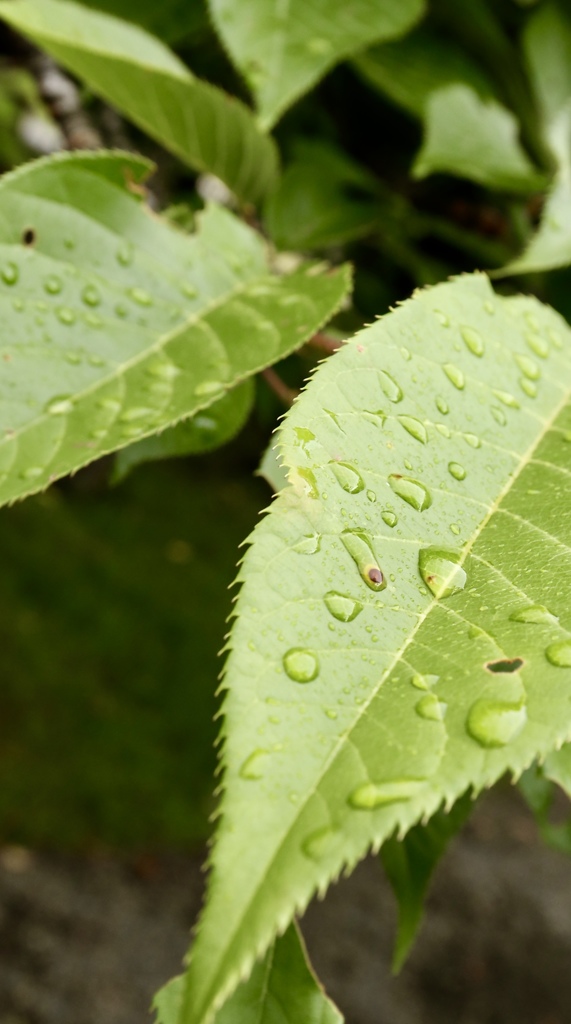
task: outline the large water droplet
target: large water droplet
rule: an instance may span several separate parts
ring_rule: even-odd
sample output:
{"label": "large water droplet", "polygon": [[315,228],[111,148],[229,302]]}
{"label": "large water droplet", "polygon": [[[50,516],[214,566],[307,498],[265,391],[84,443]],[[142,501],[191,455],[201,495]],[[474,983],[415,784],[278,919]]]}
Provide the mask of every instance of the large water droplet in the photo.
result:
{"label": "large water droplet", "polygon": [[99,291],[95,285],[91,284],[87,284],[83,289],[81,295],[82,301],[86,304],[92,307],[98,306],[101,301],[101,297]]}
{"label": "large water droplet", "polygon": [[477,449],[481,447],[481,439],[476,435],[472,433],[463,433],[463,438],[471,447]]}
{"label": "large water droplet", "polygon": [[517,364],[524,376],[533,381],[540,379],[541,371],[537,363],[525,354],[515,354],[514,357]]}
{"label": "large water droplet", "polygon": [[465,389],[465,376],[461,369],[452,363],[443,364],[443,369],[446,375],[453,385],[459,390]]}
{"label": "large water droplet", "polygon": [[463,481],[466,477],[466,471],[464,467],[460,464],[455,462],[450,462],[448,465],[448,470],[451,475],[458,481]]}
{"label": "large water droplet", "polygon": [[19,278],[19,270],[17,265],[13,262],[9,260],[3,267],[0,273],[2,280],[6,285],[11,286],[16,284]]}
{"label": "large water droplet", "polygon": [[388,478],[389,484],[394,493],[418,511],[423,511],[429,508],[432,503],[432,498],[428,489],[423,483],[415,479],[397,474],[391,474]]}
{"label": "large water droplet", "polygon": [[434,721],[443,721],[446,713],[447,707],[446,702],[439,700],[437,696],[432,693],[428,693],[417,702],[415,706],[415,710],[419,716],[427,720]]}
{"label": "large water droplet", "polygon": [[468,734],[482,746],[486,748],[498,748],[504,746],[516,738],[525,726],[527,719],[526,707],[523,703],[510,703],[484,699],[480,699],[473,704],[468,715],[466,726]]}
{"label": "large water droplet", "polygon": [[484,343],[482,338],[478,331],[470,327],[461,327],[461,336],[469,351],[473,354],[479,357],[483,356],[485,349]]}
{"label": "large water droplet", "polygon": [[543,338],[536,334],[526,333],[525,338],[526,342],[531,350],[536,355],[541,358],[546,359],[549,354],[549,343]]}
{"label": "large water droplet", "polygon": [[333,617],[342,622],[349,622],[355,619],[363,609],[363,604],[359,601],[349,596],[333,591],[329,591],[325,596],[324,600],[327,608]]}
{"label": "large water droplet", "polygon": [[369,537],[365,532],[345,530],[341,534],[341,539],[346,549],[355,562],[362,579],[370,589],[377,591],[385,589],[387,584],[383,573],[379,566],[375,557]]}
{"label": "large water droplet", "polygon": [[319,672],[319,665],[317,657],[312,651],[302,648],[292,648],[283,656],[283,665],[288,676],[294,681],[300,683],[308,683],[314,680],[317,676]]}
{"label": "large water droplet", "polygon": [[530,605],[517,610],[510,615],[510,621],[534,624],[546,624],[551,625],[558,622],[558,617],[554,615],[543,605]]}
{"label": "large water droplet", "polygon": [[60,293],[63,287],[61,279],[55,275],[51,275],[44,281],[44,288],[47,293],[55,295]]}
{"label": "large water droplet", "polygon": [[414,797],[425,785],[425,779],[407,778],[402,778],[379,783],[366,783],[356,788],[350,795],[348,801],[353,808],[360,810],[372,810],[395,803],[405,801]]}
{"label": "large water droplet", "polygon": [[292,549],[297,552],[303,554],[314,554],[320,550],[321,538],[319,534],[311,534],[303,537],[295,544],[294,544]]}
{"label": "large water droplet", "polygon": [[45,406],[45,412],[52,415],[64,415],[70,413],[73,408],[73,402],[70,396],[66,395],[62,395],[51,399]]}
{"label": "large water droplet", "polygon": [[421,421],[416,418],[411,416],[402,415],[397,417],[399,422],[409,434],[417,440],[426,445],[428,439],[426,427]]}
{"label": "large water droplet", "polygon": [[401,401],[403,397],[403,393],[401,388],[391,375],[384,371],[378,371],[381,388],[389,400],[394,403],[397,403]]}
{"label": "large water droplet", "polygon": [[548,661],[554,666],[567,668],[571,667],[571,639],[567,639],[553,643],[547,647],[545,654]]}
{"label": "large water droplet", "polygon": [[239,774],[244,780],[258,780],[263,777],[264,771],[264,763],[270,751],[263,749],[257,749],[248,756],[240,767]]}
{"label": "large water droplet", "polygon": [[397,525],[398,521],[397,515],[393,511],[389,510],[383,510],[381,513],[381,517],[384,523],[389,527],[393,528]]}
{"label": "large water droplet", "polygon": [[445,598],[464,589],[467,577],[466,572],[460,563],[461,553],[453,550],[435,547],[430,547],[419,550],[419,571],[422,579],[433,595],[438,599]]}
{"label": "large water droplet", "polygon": [[350,463],[338,462],[332,461],[330,464],[333,472],[338,482],[344,491],[351,494],[356,494],[364,489],[364,482],[358,471]]}

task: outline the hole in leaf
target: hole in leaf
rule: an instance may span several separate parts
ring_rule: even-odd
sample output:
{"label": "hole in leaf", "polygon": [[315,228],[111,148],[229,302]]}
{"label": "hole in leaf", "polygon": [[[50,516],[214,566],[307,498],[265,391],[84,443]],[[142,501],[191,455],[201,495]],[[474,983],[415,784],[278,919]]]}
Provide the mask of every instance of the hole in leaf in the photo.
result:
{"label": "hole in leaf", "polygon": [[524,659],[516,657],[511,659],[502,659],[486,663],[485,668],[492,673],[502,673],[507,674],[517,672],[524,665]]}
{"label": "hole in leaf", "polygon": [[26,246],[31,246],[35,244],[36,238],[36,233],[35,229],[31,227],[28,227],[23,230],[21,238],[22,244]]}

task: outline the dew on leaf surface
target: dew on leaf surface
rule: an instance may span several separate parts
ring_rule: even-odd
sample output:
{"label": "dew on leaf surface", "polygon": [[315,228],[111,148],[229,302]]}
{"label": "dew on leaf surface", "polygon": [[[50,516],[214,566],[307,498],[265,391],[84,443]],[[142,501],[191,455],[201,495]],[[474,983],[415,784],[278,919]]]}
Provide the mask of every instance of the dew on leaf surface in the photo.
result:
{"label": "dew on leaf surface", "polygon": [[490,410],[493,417],[497,423],[501,426],[505,426],[507,422],[506,416],[503,410],[495,406],[491,406]]}
{"label": "dew on leaf surface", "polygon": [[348,799],[349,805],[358,810],[374,810],[391,804],[408,800],[414,797],[425,786],[425,780],[416,778],[401,778],[379,783],[368,782],[358,787],[350,794]]}
{"label": "dew on leaf surface", "polygon": [[450,462],[448,465],[448,470],[454,479],[458,481],[463,481],[466,477],[466,471],[464,467],[460,464],[456,462]]}
{"label": "dew on leaf surface", "polygon": [[190,299],[194,298],[198,295],[197,290],[194,286],[186,282],[182,285],[181,290],[184,296]]}
{"label": "dew on leaf surface", "polygon": [[389,510],[383,510],[381,513],[381,517],[384,523],[391,528],[397,525],[398,519],[396,515],[393,511]]}
{"label": "dew on leaf surface", "polygon": [[123,241],[118,248],[116,254],[117,261],[123,266],[128,266],[132,263],[134,251],[131,243],[127,241]]}
{"label": "dew on leaf surface", "polygon": [[378,371],[379,379],[381,387],[387,398],[393,403],[399,403],[403,398],[403,392],[399,385],[391,375],[384,371]]}
{"label": "dew on leaf surface", "polygon": [[363,580],[370,589],[377,591],[385,589],[387,584],[384,575],[377,562],[374,554],[370,539],[364,531],[356,531],[346,530],[341,533],[341,539],[347,551],[354,561]]}
{"label": "dew on leaf surface", "polygon": [[205,397],[216,393],[223,390],[224,386],[222,382],[218,380],[207,380],[198,384],[194,389],[194,395],[198,397]]}
{"label": "dew on leaf surface", "polygon": [[481,439],[475,434],[469,432],[462,434],[463,438],[472,448],[477,449],[481,447]]}
{"label": "dew on leaf surface", "polygon": [[388,478],[389,485],[395,494],[409,504],[417,511],[423,511],[429,508],[432,503],[432,498],[428,489],[422,482],[415,479],[397,474],[391,474]]}
{"label": "dew on leaf surface", "polygon": [[329,827],[324,827],[313,832],[306,838],[302,844],[302,850],[305,855],[311,859],[318,861],[336,849],[340,842],[341,838],[340,832]]}
{"label": "dew on leaf surface", "polygon": [[19,278],[19,270],[17,264],[10,261],[4,265],[0,273],[2,280],[6,285],[11,286],[15,285]]}
{"label": "dew on leaf surface", "polygon": [[546,359],[549,355],[549,345],[547,341],[537,334],[527,333],[525,336],[526,343],[534,354],[541,358]]}
{"label": "dew on leaf surface", "polygon": [[504,746],[515,739],[525,726],[527,719],[526,709],[524,703],[511,703],[485,699],[480,699],[473,704],[468,715],[466,726],[468,734],[484,748],[499,748]]}
{"label": "dew on leaf surface", "polygon": [[152,362],[145,368],[145,372],[150,376],[169,381],[173,379],[179,375],[181,371],[169,360],[164,359]]}
{"label": "dew on leaf surface", "polygon": [[329,591],[324,598],[326,606],[331,615],[340,621],[349,622],[355,619],[363,609],[363,604],[359,601],[351,597],[335,591]]}
{"label": "dew on leaf surface", "polygon": [[387,419],[387,415],[383,410],[371,411],[364,410],[361,414],[362,417],[369,422],[378,427],[382,427]]}
{"label": "dew on leaf surface", "polygon": [[44,290],[48,293],[54,295],[61,293],[63,285],[61,279],[55,275],[51,275],[44,281]]}
{"label": "dew on leaf surface", "polygon": [[139,407],[131,407],[127,409],[121,414],[120,419],[121,422],[131,422],[140,419],[147,418],[155,414],[155,410],[148,407],[141,406]]}
{"label": "dew on leaf surface", "polygon": [[417,689],[425,691],[429,690],[433,686],[437,683],[440,677],[437,675],[415,673],[410,680],[411,684]]}
{"label": "dew on leaf surface", "polygon": [[533,381],[539,380],[541,375],[541,371],[537,363],[527,355],[516,353],[514,356],[516,363],[526,378]]}
{"label": "dew on leaf surface", "polygon": [[565,639],[553,643],[547,647],[545,654],[548,661],[553,665],[557,667],[567,668],[571,667],[571,639]]}
{"label": "dew on leaf surface", "polygon": [[24,480],[33,480],[37,478],[42,475],[44,471],[42,467],[32,466],[23,471],[20,475]]}
{"label": "dew on leaf surface", "polygon": [[71,412],[73,408],[73,402],[69,395],[63,395],[52,398],[45,406],[45,412],[52,415],[64,415]]}
{"label": "dew on leaf surface", "polygon": [[405,415],[397,416],[398,421],[411,436],[423,444],[427,444],[428,438],[427,431],[425,426],[421,421],[414,417]]}
{"label": "dew on leaf surface", "polygon": [[265,749],[257,749],[248,756],[242,764],[239,770],[239,775],[246,780],[258,780],[263,777],[264,771],[264,763],[269,751]]}
{"label": "dew on leaf surface", "polygon": [[299,541],[294,544],[292,549],[298,553],[305,554],[314,554],[320,550],[321,538],[319,534],[310,534],[302,537]]}
{"label": "dew on leaf surface", "polygon": [[459,390],[465,389],[465,376],[461,369],[454,364],[448,363],[443,365],[444,372],[452,384]]}
{"label": "dew on leaf surface", "polygon": [[447,425],[443,423],[436,423],[435,426],[437,431],[443,436],[448,439],[452,438],[451,437],[451,432]]}
{"label": "dew on leaf surface", "polygon": [[452,533],[457,537],[460,533],[460,527],[457,523],[454,523],[450,524],[450,529]]}
{"label": "dew on leaf surface", "polygon": [[76,315],[73,310],[68,307],[59,307],[57,311],[57,316],[60,322],[68,326],[73,325],[76,321]]}
{"label": "dew on leaf surface", "polygon": [[485,350],[483,339],[478,331],[470,327],[461,327],[461,335],[464,342],[469,351],[475,356],[482,357]]}
{"label": "dew on leaf surface", "polygon": [[520,409],[520,403],[511,393],[501,390],[494,389],[493,392],[494,396],[504,405],[510,408],[516,409]]}
{"label": "dew on leaf surface", "polygon": [[526,606],[516,610],[510,616],[510,621],[535,624],[556,624],[559,618],[553,614],[542,604]]}
{"label": "dew on leaf surface", "polygon": [[439,700],[435,694],[428,693],[417,702],[415,706],[416,713],[422,718],[431,721],[443,721],[447,710],[447,704],[443,701]]}
{"label": "dew on leaf surface", "polygon": [[360,474],[351,464],[342,462],[331,462],[330,464],[333,472],[339,484],[345,492],[352,494],[358,493],[364,489],[364,482]]}
{"label": "dew on leaf surface", "polygon": [[462,556],[460,552],[448,549],[436,547],[430,547],[419,550],[419,570],[422,580],[437,599],[446,598],[464,589],[467,578],[467,573],[460,563]]}
{"label": "dew on leaf surface", "polygon": [[442,397],[438,396],[435,401],[438,411],[443,415],[449,414],[449,406],[447,402]]}
{"label": "dew on leaf surface", "polygon": [[138,287],[133,287],[128,290],[128,294],[132,299],[133,301],[142,306],[146,307],[151,306],[153,302],[152,298],[145,290]]}
{"label": "dew on leaf surface", "polygon": [[519,379],[519,384],[522,390],[528,397],[532,398],[536,397],[538,392],[538,388],[536,383],[523,377]]}
{"label": "dew on leaf surface", "polygon": [[299,648],[292,648],[284,654],[283,661],[284,669],[289,677],[294,681],[300,683],[308,683],[314,680],[318,676],[319,670],[319,663],[316,654],[309,649]]}
{"label": "dew on leaf surface", "polygon": [[94,307],[99,305],[101,301],[101,297],[99,291],[95,285],[91,284],[87,284],[83,289],[81,295],[82,301],[87,305]]}
{"label": "dew on leaf surface", "polygon": [[367,499],[372,503],[375,503],[377,499],[376,493],[375,492],[371,490],[367,490],[366,495]]}

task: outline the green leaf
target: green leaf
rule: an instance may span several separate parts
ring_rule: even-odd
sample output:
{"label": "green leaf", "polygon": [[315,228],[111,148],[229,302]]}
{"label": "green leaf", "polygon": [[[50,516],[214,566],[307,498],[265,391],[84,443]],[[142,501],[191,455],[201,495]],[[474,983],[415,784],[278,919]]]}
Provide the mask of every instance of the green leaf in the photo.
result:
{"label": "green leaf", "polygon": [[181,1024],[204,1024],[277,933],[339,874],[398,829],[400,834],[473,788],[475,794],[509,770],[515,775],[571,736],[571,669],[564,663],[571,639],[571,332],[558,314],[531,298],[495,296],[485,275],[473,275],[427,289],[369,327],[322,364],[281,425],[278,445],[291,481],[254,532],[238,576],[242,583],[225,674],[223,784],[220,827],[213,851],[208,900],[192,954]]}
{"label": "green leaf", "polygon": [[251,411],[254,397],[253,380],[248,379],[212,404],[204,411],[158,434],[150,436],[119,451],[114,465],[113,480],[119,483],[133,468],[142,463],[175,457],[181,457],[211,451],[230,441],[243,427]]}
{"label": "green leaf", "polygon": [[260,123],[266,128],[271,127],[291,104],[310,88],[335,64],[375,42],[403,35],[420,17],[424,10],[424,0],[353,0],[349,6],[344,0],[291,0],[285,8],[265,0],[251,0],[246,9],[232,0],[209,0],[214,23],[235,64],[243,74],[256,99]]}
{"label": "green leaf", "polygon": [[170,426],[210,405],[245,378],[300,346],[337,308],[349,286],[347,268],[302,267],[287,278],[269,275],[263,239],[223,208],[211,207],[198,218],[199,228],[195,236],[185,236],[146,209],[133,194],[149,163],[128,154],[68,154],[28,165],[0,180],[0,306],[4,328],[0,390],[0,504],[44,488],[53,480],[106,453]]}
{"label": "green leaf", "polygon": [[286,486],[288,482],[287,475],[279,460],[277,450],[274,441],[272,440],[265,451],[257,471],[257,475],[263,477],[276,494]]}
{"label": "green leaf", "polygon": [[[249,979],[244,982],[216,1015],[215,1024],[342,1024],[344,1018],[323,993],[311,969],[301,937],[296,927],[292,924],[282,937],[275,940],[262,961],[255,966]],[[153,1007],[157,1013],[156,1024],[176,1024],[182,1004],[184,977],[177,977],[167,984],[155,997]]]}
{"label": "green leaf", "polygon": [[433,173],[446,173],[469,179],[489,188],[511,192],[529,192],[539,190],[545,182],[544,177],[533,165],[518,141],[518,124],[513,114],[493,99],[483,100],[468,85],[456,84],[431,92],[426,102],[425,137],[413,169],[414,176],[421,178]]}
{"label": "green leaf", "polygon": [[380,218],[379,205],[375,202],[376,180],[372,175],[332,145],[320,142],[306,143],[297,146],[296,158],[287,168],[276,189],[270,196],[265,209],[268,231],[278,248],[297,250],[325,248],[346,243],[369,233]]}
{"label": "green leaf", "polygon": [[422,920],[424,908],[424,901],[433,872],[451,840],[460,830],[468,818],[473,808],[471,794],[467,793],[456,802],[448,814],[443,810],[438,810],[427,823],[414,825],[404,837],[391,836],[381,847],[380,857],[389,881],[397,899],[399,910],[398,928],[393,959],[393,971],[398,972],[406,960]]}
{"label": "green leaf", "polygon": [[427,100],[433,91],[458,83],[466,84],[482,98],[489,98],[493,93],[492,86],[484,73],[454,39],[446,37],[423,24],[401,40],[382,44],[366,51],[354,59],[353,66],[368,83],[413,115],[420,118],[424,115]]}
{"label": "green leaf", "polygon": [[0,0],[0,17],[32,40],[89,85],[92,89],[195,170],[208,171],[218,176],[242,199],[258,202],[274,183],[277,171],[277,156],[273,141],[259,131],[250,110],[235,98],[228,96],[215,87],[194,77],[187,67],[161,42],[138,27],[107,14],[91,10],[66,0]]}
{"label": "green leaf", "polygon": [[524,45],[531,78],[534,84],[540,108],[546,142],[555,160],[557,170],[543,209],[539,227],[521,256],[499,271],[497,276],[542,271],[570,265],[571,259],[571,24],[559,9],[551,4],[546,4],[530,19],[524,35]]}
{"label": "green leaf", "polygon": [[82,5],[112,14],[119,18],[134,22],[150,32],[171,43],[179,41],[194,32],[201,30],[208,25],[208,16],[203,0],[195,0],[190,4],[185,0],[164,0],[158,5],[155,0],[81,0]]}

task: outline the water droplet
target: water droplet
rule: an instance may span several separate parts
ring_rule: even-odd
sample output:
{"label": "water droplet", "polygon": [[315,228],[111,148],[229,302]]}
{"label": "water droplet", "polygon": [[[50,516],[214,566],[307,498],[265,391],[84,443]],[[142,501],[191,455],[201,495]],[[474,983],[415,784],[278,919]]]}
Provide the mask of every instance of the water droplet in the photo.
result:
{"label": "water droplet", "polygon": [[372,810],[395,803],[405,801],[414,797],[425,785],[425,779],[404,778],[378,783],[366,783],[356,788],[349,797],[348,802],[354,808],[360,810]]}
{"label": "water droplet", "polygon": [[435,400],[438,411],[443,415],[449,414],[449,406],[445,399],[438,395]]}
{"label": "water droplet", "polygon": [[463,438],[472,448],[477,449],[481,447],[481,439],[476,435],[472,433],[463,433]]}
{"label": "water droplet", "polygon": [[332,720],[336,720],[338,716],[338,712],[335,709],[329,708],[325,710],[325,713],[328,718]]}
{"label": "water droplet", "polygon": [[462,555],[457,551],[434,547],[430,547],[419,550],[419,570],[422,580],[437,599],[446,598],[464,589],[467,577],[466,572],[460,563]]}
{"label": "water droplet", "polygon": [[531,380],[535,381],[539,379],[541,375],[541,371],[536,362],[526,355],[522,354],[515,354],[514,357],[517,364],[524,376]]}
{"label": "water droplet", "polygon": [[393,403],[399,403],[403,398],[403,393],[401,388],[391,375],[384,371],[378,371],[378,374],[381,388],[388,399]]}
{"label": "water droplet", "polygon": [[423,511],[429,508],[432,503],[432,498],[428,489],[423,483],[417,480],[397,474],[393,474],[388,477],[389,484],[394,493],[418,511]]}
{"label": "water droplet", "polygon": [[324,600],[327,608],[333,617],[342,622],[349,622],[354,620],[360,613],[363,609],[363,604],[355,599],[346,595],[341,594],[335,591],[330,591],[325,596]]}
{"label": "water droplet", "polygon": [[303,492],[309,497],[314,500],[319,498],[319,491],[315,475],[312,470],[306,467],[297,467],[294,471],[291,478],[293,483],[295,483],[295,479],[301,480],[303,485]]}
{"label": "water droplet", "polygon": [[155,410],[148,407],[132,407],[127,409],[121,414],[120,419],[121,422],[131,422],[140,419],[145,419],[155,414]]}
{"label": "water droplet", "polygon": [[5,264],[0,273],[2,280],[6,285],[11,286],[16,284],[19,278],[19,268],[14,262],[10,261]]}
{"label": "water droplet", "polygon": [[534,354],[541,358],[546,359],[549,354],[549,345],[547,341],[540,336],[535,334],[527,333],[525,336],[526,343]]}
{"label": "water droplet", "polygon": [[429,693],[420,699],[415,706],[415,710],[419,716],[427,720],[440,722],[444,720],[447,708],[447,704],[443,701],[439,700],[435,694]]}
{"label": "water droplet", "polygon": [[24,300],[20,298],[17,298],[12,301],[12,307],[15,311],[20,312],[24,310],[25,305]]}
{"label": "water droplet", "polygon": [[397,525],[398,519],[396,514],[390,510],[383,510],[381,513],[381,517],[386,525],[392,528]]}
{"label": "water droplet", "polygon": [[511,621],[534,624],[553,624],[558,622],[558,617],[554,615],[543,605],[530,605],[515,611],[510,616]]}
{"label": "water droplet", "polygon": [[443,423],[436,423],[435,425],[438,432],[443,436],[449,440],[451,436],[451,432],[447,425]]}
{"label": "water droplet", "polygon": [[525,705],[521,703],[510,703],[484,699],[479,699],[472,705],[467,719],[466,726],[468,734],[482,746],[486,748],[496,748],[503,747],[517,737],[527,722],[527,715]]}
{"label": "water droplet", "polygon": [[495,311],[495,308],[494,304],[490,301],[488,300],[484,303],[483,307],[486,312],[490,315],[494,315]]}
{"label": "water droplet", "polygon": [[383,410],[371,411],[364,410],[361,414],[362,417],[370,423],[377,427],[383,427],[387,417]]}
{"label": "water droplet", "polygon": [[44,283],[44,290],[48,293],[54,295],[59,294],[62,290],[63,285],[61,279],[55,275],[50,275]]}
{"label": "water droplet", "polygon": [[87,305],[94,307],[99,305],[101,301],[101,297],[99,291],[95,285],[91,284],[87,284],[83,289],[81,295],[82,301]]}
{"label": "water droplet", "polygon": [[478,331],[470,327],[466,326],[461,328],[461,336],[469,351],[475,356],[482,357],[484,353],[485,349],[484,343],[482,338]]}
{"label": "water droplet", "polygon": [[328,827],[323,827],[311,833],[302,844],[302,850],[305,855],[311,859],[318,861],[324,858],[328,854],[334,851],[340,844],[342,837],[338,830],[335,830]]}
{"label": "water droplet", "polygon": [[548,333],[550,339],[555,348],[561,350],[563,347],[563,342],[561,336],[557,331],[550,329]]}
{"label": "water droplet", "polygon": [[181,291],[187,298],[191,299],[196,297],[198,293],[196,287],[186,281],[182,286]]}
{"label": "water droplet", "polygon": [[110,398],[103,398],[96,403],[98,407],[113,413],[115,413],[119,411],[121,407],[121,403],[118,399]]}
{"label": "water droplet", "polygon": [[132,299],[133,301],[142,306],[149,307],[153,301],[150,295],[145,290],[138,287],[133,287],[128,290],[128,294]]}
{"label": "water droplet", "polygon": [[450,326],[450,320],[447,314],[439,310],[434,310],[436,316],[440,325],[446,327]]}
{"label": "water droplet", "polygon": [[507,419],[505,414],[501,408],[495,406],[491,406],[490,410],[492,415],[494,419],[499,425],[504,426],[506,425]]}
{"label": "water droplet", "polygon": [[59,307],[57,310],[57,317],[61,323],[67,325],[71,325],[75,323],[76,319],[76,315],[73,310],[68,307]]}
{"label": "water droplet", "polygon": [[453,385],[459,390],[465,389],[465,377],[461,369],[451,363],[446,363],[443,367],[444,372]]}
{"label": "water droplet", "polygon": [[400,351],[402,356],[405,361],[410,361],[411,357],[411,353],[410,353],[409,349],[404,346],[403,345],[400,349]]}
{"label": "water droplet", "polygon": [[457,523],[454,523],[450,524],[450,529],[453,534],[457,536],[460,534],[460,527]]}
{"label": "water droplet", "polygon": [[211,395],[223,390],[224,386],[222,382],[217,380],[209,380],[199,383],[194,389],[194,394],[198,397],[203,397]]}
{"label": "water droplet", "polygon": [[533,398],[537,397],[538,389],[537,384],[523,377],[519,379],[519,384],[521,388],[528,397]]}
{"label": "water droplet", "polygon": [[377,591],[385,589],[387,584],[383,574],[376,560],[369,537],[365,532],[345,530],[341,534],[341,539],[347,551],[353,559],[363,580],[370,589]]}
{"label": "water droplet", "polygon": [[411,683],[415,688],[423,691],[427,691],[438,682],[440,677],[437,675],[424,675],[416,672],[411,679]]}
{"label": "water droplet", "polygon": [[371,490],[368,490],[366,494],[367,498],[371,503],[375,503],[377,499],[376,493]]}
{"label": "water droplet", "polygon": [[170,381],[179,375],[181,372],[170,360],[165,359],[152,362],[146,367],[146,373],[161,380]]}
{"label": "water droplet", "polygon": [[128,310],[126,306],[122,303],[118,303],[114,308],[115,312],[118,317],[122,319],[128,316]]}
{"label": "water droplet", "polygon": [[294,681],[300,683],[308,683],[314,680],[317,676],[319,672],[319,665],[317,657],[313,652],[307,649],[299,648],[292,648],[283,656],[283,665],[288,676]]}
{"label": "water droplet", "polygon": [[297,543],[293,545],[293,550],[302,554],[314,554],[320,550],[321,538],[319,534],[313,534],[311,535],[306,535],[300,539]]}
{"label": "water droplet", "polygon": [[426,427],[421,421],[414,417],[403,415],[397,417],[399,422],[409,434],[417,440],[426,445],[428,439]]}
{"label": "water droplet", "polygon": [[51,399],[45,406],[45,412],[52,415],[64,415],[70,413],[73,408],[73,402],[70,396],[62,395]]}
{"label": "water droplet", "polygon": [[448,465],[448,470],[451,475],[458,481],[463,481],[466,477],[466,471],[464,467],[460,464],[455,462],[450,462]]}
{"label": "water droplet", "polygon": [[510,408],[516,409],[520,409],[520,404],[518,400],[512,395],[508,392],[500,390],[493,390],[494,395],[501,403]]}
{"label": "water droplet", "polygon": [[548,661],[553,665],[557,667],[571,667],[571,639],[567,639],[553,643],[547,647],[545,654]]}
{"label": "water droplet", "polygon": [[126,240],[122,242],[117,250],[116,255],[117,261],[123,266],[128,266],[132,263],[134,250],[132,244]]}
{"label": "water droplet", "polygon": [[364,481],[356,469],[348,463],[340,462],[331,462],[330,464],[333,472],[338,482],[344,491],[351,494],[356,494],[364,489]]}
{"label": "water droplet", "polygon": [[258,780],[263,777],[264,771],[264,762],[270,751],[263,749],[257,749],[247,757],[241,766],[239,772],[240,777],[246,780]]}

